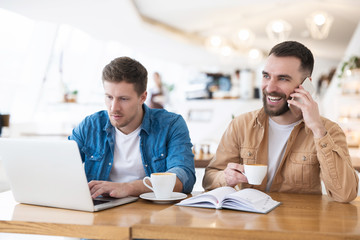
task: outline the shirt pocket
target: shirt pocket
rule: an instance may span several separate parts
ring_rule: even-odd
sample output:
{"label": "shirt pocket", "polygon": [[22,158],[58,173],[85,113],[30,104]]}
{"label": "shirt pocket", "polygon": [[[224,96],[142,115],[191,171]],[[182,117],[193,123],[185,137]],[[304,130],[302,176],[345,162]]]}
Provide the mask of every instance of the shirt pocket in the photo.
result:
{"label": "shirt pocket", "polygon": [[164,172],[167,170],[166,161],[167,155],[167,151],[166,147],[164,147],[156,150],[154,150],[152,158],[153,168],[155,172]]}
{"label": "shirt pocket", "polygon": [[97,177],[99,169],[102,169],[101,166],[104,160],[104,153],[88,147],[83,147],[82,150],[84,152],[85,158],[85,170],[88,181],[95,179],[97,179]]}
{"label": "shirt pocket", "polygon": [[254,148],[241,148],[240,153],[240,157],[242,160],[243,161],[242,164],[255,164],[256,162],[256,149]]}
{"label": "shirt pocket", "polygon": [[101,152],[88,147],[83,147],[82,150],[84,152],[85,156],[85,162],[88,161],[101,161],[103,159],[104,153]]}
{"label": "shirt pocket", "polygon": [[299,187],[310,188],[311,186],[319,184],[320,178],[319,176],[320,172],[319,164],[317,159],[317,155],[315,153],[307,152],[297,152],[295,153],[291,153],[289,159],[287,166],[289,171],[286,175],[289,179],[289,183],[295,186]]}

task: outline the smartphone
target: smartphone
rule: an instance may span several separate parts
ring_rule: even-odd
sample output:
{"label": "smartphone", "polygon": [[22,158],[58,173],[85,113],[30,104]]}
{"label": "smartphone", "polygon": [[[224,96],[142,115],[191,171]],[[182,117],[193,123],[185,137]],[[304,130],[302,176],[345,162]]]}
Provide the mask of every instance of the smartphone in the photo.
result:
{"label": "smartphone", "polygon": [[[312,96],[315,91],[315,88],[311,82],[311,81],[308,76],[303,82],[302,84],[301,84],[306,91],[308,91],[311,96]],[[301,102],[302,102],[301,100],[295,97],[294,100]]]}
{"label": "smartphone", "polygon": [[[310,95],[313,95],[315,92],[315,88],[311,82],[311,81],[308,76],[303,82],[301,85],[302,85],[305,90],[309,92]],[[288,105],[290,110],[294,116],[295,115],[297,117],[301,115],[302,113],[300,109],[291,105]],[[300,99],[296,98],[293,99],[296,101],[299,101],[301,104],[302,102]]]}
{"label": "smartphone", "polygon": [[315,93],[315,88],[312,83],[310,79],[309,78],[308,76],[301,85],[305,88],[304,89],[310,93],[310,95],[313,95],[314,91]]}

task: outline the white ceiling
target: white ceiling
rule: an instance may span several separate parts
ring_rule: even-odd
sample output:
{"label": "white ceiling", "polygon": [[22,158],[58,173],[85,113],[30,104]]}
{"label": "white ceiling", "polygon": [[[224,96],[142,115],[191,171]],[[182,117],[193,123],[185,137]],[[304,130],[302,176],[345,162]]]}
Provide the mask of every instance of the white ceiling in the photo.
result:
{"label": "white ceiling", "polygon": [[[285,20],[292,25],[292,31],[289,38],[295,40],[306,43],[313,51],[318,56],[335,59],[341,59],[356,27],[360,20],[360,0],[303,0],[301,1],[291,0],[185,0],[173,1],[163,0],[134,0],[137,7],[142,14],[159,22],[164,23],[186,33],[204,37],[218,34],[226,37],[230,39],[235,32],[244,27],[251,29],[256,35],[254,46],[267,51],[275,44],[269,40],[266,34],[266,26],[271,20],[281,19]],[[333,16],[334,20],[328,38],[324,40],[315,40],[311,38],[306,26],[305,18],[314,12],[322,10]]]}
{"label": "white ceiling", "polygon": [[[0,0],[0,7],[26,16],[33,19],[58,23],[70,24],[91,34],[96,38],[110,40],[115,40],[132,46],[147,53],[160,58],[179,61],[188,64],[200,64],[206,61],[209,64],[216,64],[220,57],[209,54],[204,57],[207,52],[199,41],[212,34],[221,34],[228,37],[241,27],[249,27],[256,35],[254,46],[266,52],[275,44],[267,38],[265,31],[266,24],[272,20],[281,18],[289,22],[293,28],[289,39],[301,41],[310,48],[316,57],[341,60],[348,44],[357,25],[360,21],[360,0],[209,0],[54,0],[50,1],[44,0]],[[310,38],[305,25],[305,18],[316,10],[326,11],[335,18],[329,36],[326,40],[315,40]]]}

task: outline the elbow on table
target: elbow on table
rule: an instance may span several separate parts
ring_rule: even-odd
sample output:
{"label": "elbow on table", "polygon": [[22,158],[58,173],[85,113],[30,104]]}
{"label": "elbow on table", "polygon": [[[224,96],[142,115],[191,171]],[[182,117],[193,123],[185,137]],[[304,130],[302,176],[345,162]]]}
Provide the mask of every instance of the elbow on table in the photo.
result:
{"label": "elbow on table", "polygon": [[342,194],[337,194],[330,192],[332,191],[327,191],[329,197],[335,201],[343,203],[348,203],[354,200],[358,195],[358,185],[357,183],[356,187],[352,188],[349,192]]}

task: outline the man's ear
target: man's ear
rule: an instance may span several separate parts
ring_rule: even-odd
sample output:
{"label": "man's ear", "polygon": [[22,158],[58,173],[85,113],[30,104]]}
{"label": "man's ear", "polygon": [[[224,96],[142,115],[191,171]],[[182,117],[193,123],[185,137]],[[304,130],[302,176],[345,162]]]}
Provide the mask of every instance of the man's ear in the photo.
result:
{"label": "man's ear", "polygon": [[140,97],[141,103],[144,103],[147,97],[147,91],[144,91],[141,95]]}

